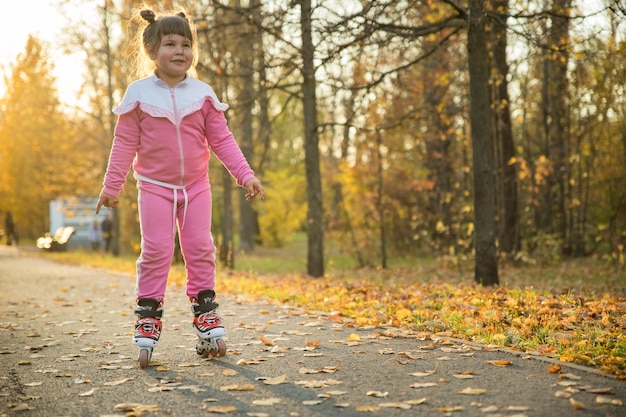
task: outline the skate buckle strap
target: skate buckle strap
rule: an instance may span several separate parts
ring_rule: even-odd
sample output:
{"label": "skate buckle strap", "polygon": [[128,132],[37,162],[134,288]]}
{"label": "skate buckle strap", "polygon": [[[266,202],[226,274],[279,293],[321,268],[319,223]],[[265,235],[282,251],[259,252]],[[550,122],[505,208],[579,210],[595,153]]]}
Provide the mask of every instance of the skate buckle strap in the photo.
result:
{"label": "skate buckle strap", "polygon": [[156,300],[152,299],[138,299],[138,307],[134,311],[135,315],[141,318],[154,318],[158,319],[162,318],[163,311],[160,307],[160,303]]}
{"label": "skate buckle strap", "polygon": [[213,301],[203,303],[199,304],[192,304],[193,313],[196,315],[213,311],[219,306],[219,304]]}

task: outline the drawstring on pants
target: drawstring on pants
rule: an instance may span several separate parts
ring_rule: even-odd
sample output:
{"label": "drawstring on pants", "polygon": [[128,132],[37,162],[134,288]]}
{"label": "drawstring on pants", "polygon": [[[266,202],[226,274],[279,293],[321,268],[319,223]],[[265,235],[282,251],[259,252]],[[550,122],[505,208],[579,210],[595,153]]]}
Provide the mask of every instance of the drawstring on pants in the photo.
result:
{"label": "drawstring on pants", "polygon": [[178,200],[178,191],[182,190],[184,198],[184,203],[183,220],[181,225],[181,229],[184,228],[185,223],[188,204],[188,196],[187,191],[185,186],[174,185],[156,180],[151,179],[135,173],[134,177],[138,180],[146,182],[166,188],[173,190],[173,226],[172,235],[175,235],[176,231],[176,219]]}

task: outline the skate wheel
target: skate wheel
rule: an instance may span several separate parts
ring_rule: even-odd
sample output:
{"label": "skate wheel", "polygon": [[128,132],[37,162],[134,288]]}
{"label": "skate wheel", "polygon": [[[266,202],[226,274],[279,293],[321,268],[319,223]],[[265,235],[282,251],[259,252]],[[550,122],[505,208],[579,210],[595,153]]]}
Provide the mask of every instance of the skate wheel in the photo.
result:
{"label": "skate wheel", "polygon": [[140,349],[138,360],[139,360],[139,364],[142,369],[147,367],[149,363],[150,359],[150,353],[148,349]]}
{"label": "skate wheel", "polygon": [[225,342],[224,340],[220,338],[221,339],[217,339],[216,342],[218,348],[215,356],[220,356],[218,357],[225,356],[227,351],[227,347]]}

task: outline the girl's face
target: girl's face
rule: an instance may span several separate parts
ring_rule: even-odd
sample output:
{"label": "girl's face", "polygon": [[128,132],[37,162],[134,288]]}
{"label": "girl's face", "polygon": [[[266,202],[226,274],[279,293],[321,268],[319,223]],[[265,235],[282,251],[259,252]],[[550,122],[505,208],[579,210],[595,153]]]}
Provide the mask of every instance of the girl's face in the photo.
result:
{"label": "girl's face", "polygon": [[160,45],[156,53],[150,56],[156,63],[156,75],[171,87],[184,79],[193,62],[193,56],[192,43],[189,39],[177,34],[169,34],[162,37]]}

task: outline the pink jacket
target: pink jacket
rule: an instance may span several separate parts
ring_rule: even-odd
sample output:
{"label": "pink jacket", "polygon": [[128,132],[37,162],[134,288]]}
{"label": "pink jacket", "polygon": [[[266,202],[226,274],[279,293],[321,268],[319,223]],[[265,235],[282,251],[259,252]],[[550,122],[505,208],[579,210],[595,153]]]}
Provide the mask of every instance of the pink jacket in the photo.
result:
{"label": "pink jacket", "polygon": [[208,176],[209,149],[213,151],[241,186],[255,176],[228,126],[223,112],[228,108],[227,104],[221,103],[209,85],[189,76],[172,89],[155,75],[134,81],[128,88],[120,105],[113,112],[119,116],[104,182],[104,192],[117,196],[123,187],[132,163],[136,178],[177,188],[186,187]]}

